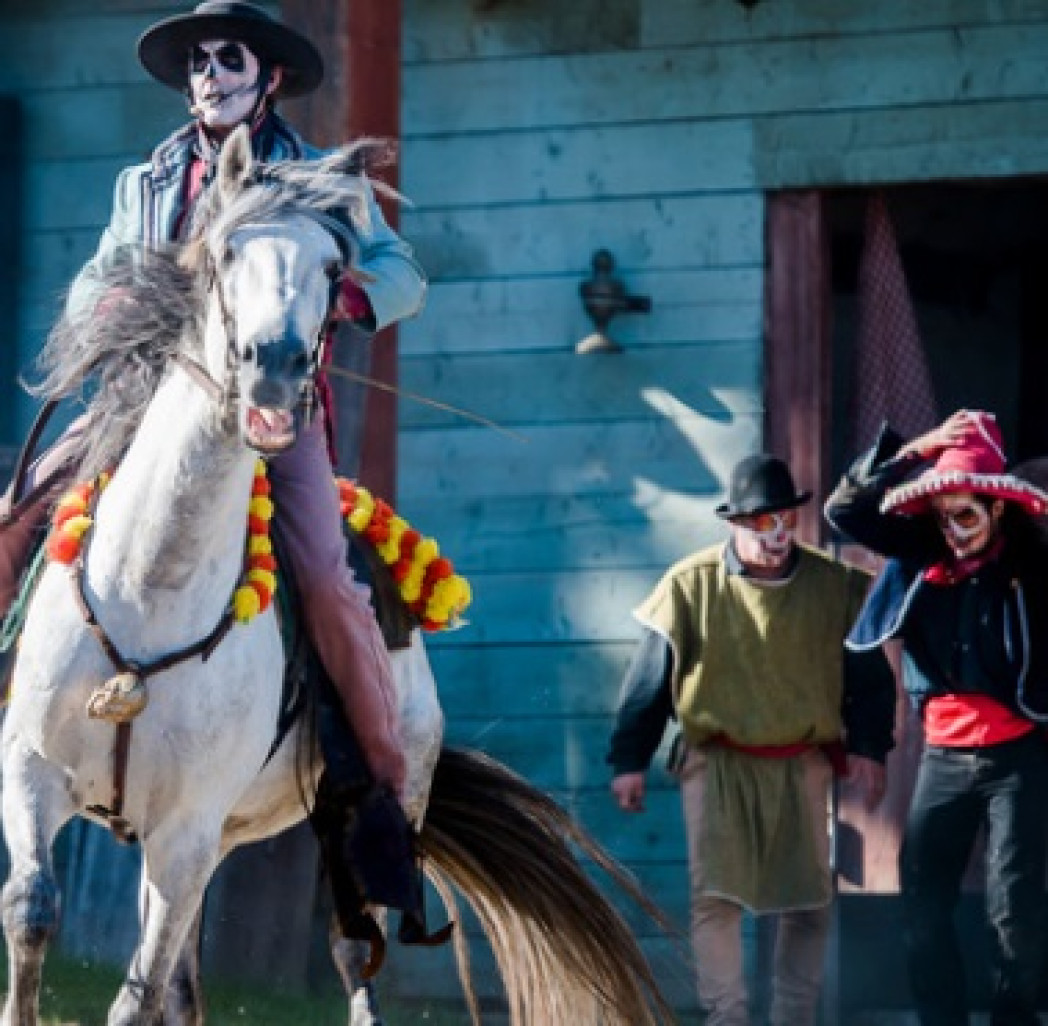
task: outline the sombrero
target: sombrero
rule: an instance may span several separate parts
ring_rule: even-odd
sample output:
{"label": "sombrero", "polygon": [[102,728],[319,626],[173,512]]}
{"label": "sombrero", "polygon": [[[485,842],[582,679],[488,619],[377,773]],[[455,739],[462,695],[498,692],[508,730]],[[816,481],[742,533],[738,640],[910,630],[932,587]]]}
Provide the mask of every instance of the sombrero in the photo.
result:
{"label": "sombrero", "polygon": [[276,95],[288,97],[303,95],[314,90],[323,79],[323,61],[318,51],[310,41],[251,3],[222,0],[205,0],[188,13],[167,18],[147,29],[138,40],[138,56],[143,67],[157,80],[175,89],[184,90],[188,83],[188,53],[193,45],[210,40],[229,40],[243,43],[259,58],[283,68],[283,78]]}
{"label": "sombrero", "polygon": [[932,497],[961,492],[978,494],[1016,503],[1028,513],[1041,514],[1048,512],[1048,492],[1006,471],[1001,432],[992,414],[982,411],[970,413],[970,424],[961,443],[940,453],[933,466],[911,481],[891,489],[885,494],[880,507],[882,512],[908,515],[927,512]]}

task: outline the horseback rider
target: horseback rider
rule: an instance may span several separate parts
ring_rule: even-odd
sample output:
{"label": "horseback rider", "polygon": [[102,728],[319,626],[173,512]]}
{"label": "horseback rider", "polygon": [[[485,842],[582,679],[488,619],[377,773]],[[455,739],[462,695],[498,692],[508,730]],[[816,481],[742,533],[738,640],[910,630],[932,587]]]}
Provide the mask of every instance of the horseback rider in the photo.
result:
{"label": "horseback rider", "polygon": [[[275,112],[276,99],[313,92],[323,77],[322,57],[310,41],[250,3],[206,0],[191,12],[164,19],[146,30],[138,41],[138,57],[149,75],[186,95],[192,120],[157,145],[149,161],[123,169],[117,178],[110,221],[93,256],[74,281],[68,298],[69,309],[91,309],[101,318],[112,298],[97,288],[99,276],[127,246],[161,247],[187,236],[195,203],[212,178],[222,142],[241,124],[249,125],[255,157],[261,161],[304,159],[320,156]],[[327,431],[333,411],[325,388],[319,410],[290,448],[269,460],[269,472],[284,557],[300,592],[300,608],[307,633],[337,693],[375,781],[401,795],[406,774],[390,660],[369,601],[369,593],[349,568]],[[344,276],[335,307],[336,316],[370,333],[420,311],[427,283],[407,244],[387,225],[373,196],[369,196],[369,230],[358,233],[360,285]],[[6,612],[18,593],[19,581],[52,502],[69,480],[62,472],[69,446],[61,439],[33,467],[26,483],[35,499],[27,505],[9,494],[0,502],[0,614]],[[125,716],[134,716],[146,704],[145,684],[131,697]],[[56,470],[60,478],[46,484]]]}

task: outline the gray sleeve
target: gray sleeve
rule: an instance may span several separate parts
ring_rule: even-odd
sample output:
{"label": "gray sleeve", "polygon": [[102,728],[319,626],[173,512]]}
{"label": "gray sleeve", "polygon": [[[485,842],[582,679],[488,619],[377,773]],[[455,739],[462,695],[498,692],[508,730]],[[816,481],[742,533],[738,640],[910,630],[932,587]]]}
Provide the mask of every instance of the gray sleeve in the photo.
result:
{"label": "gray sleeve", "polygon": [[125,248],[142,242],[141,189],[142,173],[146,165],[137,165],[121,171],[116,180],[110,219],[100,238],[96,251],[80,271],[71,285],[66,302],[66,314],[72,316],[83,314],[97,302],[100,279],[114,263]]}
{"label": "gray sleeve", "polygon": [[617,774],[646,770],[661,742],[667,722],[674,716],[671,688],[672,666],[672,649],[666,638],[649,628],[644,629],[622,683],[618,712],[606,759]]}

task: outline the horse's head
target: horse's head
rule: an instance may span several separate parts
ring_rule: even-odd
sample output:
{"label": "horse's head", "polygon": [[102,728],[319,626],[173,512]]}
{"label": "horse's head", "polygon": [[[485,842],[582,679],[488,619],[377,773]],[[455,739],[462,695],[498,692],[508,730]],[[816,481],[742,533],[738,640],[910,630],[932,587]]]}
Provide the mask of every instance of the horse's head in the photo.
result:
{"label": "horse's head", "polygon": [[263,453],[274,453],[291,446],[304,418],[310,416],[314,400],[314,382],[341,276],[352,273],[357,244],[353,225],[367,214],[366,184],[335,159],[291,165],[256,165],[246,128],[233,134],[222,148],[214,187],[208,196],[200,238],[205,262],[204,280],[210,296],[205,327],[205,359],[210,375],[222,384],[231,426],[235,423],[248,445]]}

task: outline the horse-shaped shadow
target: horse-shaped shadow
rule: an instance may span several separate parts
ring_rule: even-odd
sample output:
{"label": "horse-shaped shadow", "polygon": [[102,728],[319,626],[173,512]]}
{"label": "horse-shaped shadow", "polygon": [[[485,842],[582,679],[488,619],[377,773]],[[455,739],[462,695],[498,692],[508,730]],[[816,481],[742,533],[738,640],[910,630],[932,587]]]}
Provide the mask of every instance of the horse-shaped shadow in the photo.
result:
{"label": "horse-shaped shadow", "polygon": [[[59,326],[52,338],[67,363],[51,375],[53,392],[69,392],[88,378],[98,382],[78,462],[85,480],[120,461],[106,488],[98,490],[75,569],[52,561],[41,576],[24,625],[3,732],[3,828],[12,863],[1,906],[11,975],[2,1026],[36,1026],[42,959],[59,923],[59,901],[51,851],[56,833],[74,816],[102,816],[143,846],[139,940],[125,981],[109,1010],[108,1026],[201,1023],[202,1011],[171,998],[173,974],[194,972],[187,945],[198,927],[202,896],[215,869],[231,848],[281,832],[307,815],[323,768],[305,718],[297,719],[274,751],[275,728],[281,718],[285,649],[272,603],[251,615],[230,616],[245,564],[245,528],[256,470],[258,423],[293,440],[311,390],[332,300],[332,280],[353,270],[354,226],[366,211],[359,153],[351,147],[318,161],[257,166],[242,130],[223,147],[216,180],[196,217],[192,240],[171,256],[130,259],[105,282],[109,314]],[[633,882],[558,805],[505,767],[477,752],[442,750],[439,729],[413,733],[413,723],[434,723],[435,691],[417,628],[408,646],[392,653],[411,771],[403,806],[416,827],[426,872],[452,908],[457,890],[475,910],[500,966],[513,1025],[567,1023],[642,1026],[672,1019],[631,931],[574,855],[579,848],[643,903]],[[118,672],[149,676],[149,705],[126,727],[115,727],[86,715],[85,706]],[[120,324],[137,324],[138,338],[120,333]]]}

